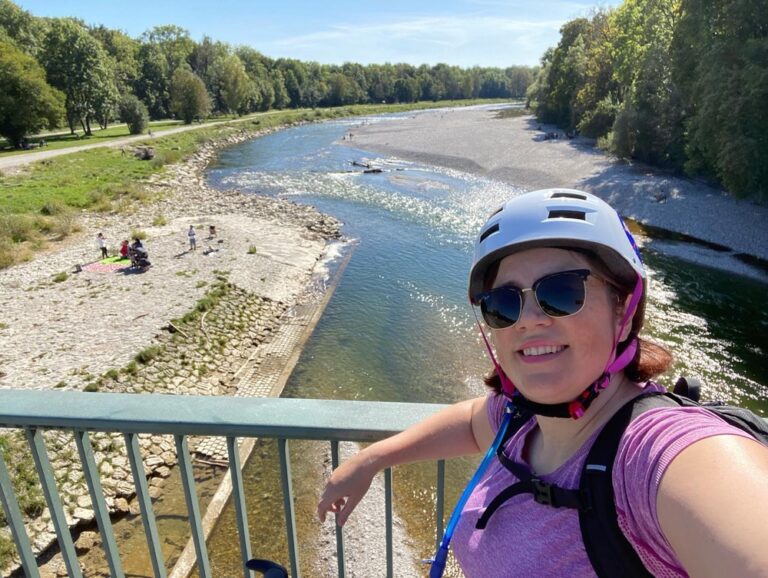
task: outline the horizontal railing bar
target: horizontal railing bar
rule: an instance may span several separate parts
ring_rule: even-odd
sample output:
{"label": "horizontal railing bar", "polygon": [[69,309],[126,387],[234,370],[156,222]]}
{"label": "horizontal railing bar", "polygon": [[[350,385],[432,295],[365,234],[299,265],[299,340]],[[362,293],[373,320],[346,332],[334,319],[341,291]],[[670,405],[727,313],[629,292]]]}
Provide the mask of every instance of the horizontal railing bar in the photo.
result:
{"label": "horizontal railing bar", "polygon": [[[291,439],[355,441],[374,441],[388,437],[433,414],[446,406],[437,404],[267,398],[249,398],[222,396],[180,396],[155,394],[148,396],[130,394],[13,390],[0,390],[0,427],[33,427],[128,433],[247,437],[265,437]],[[344,420],[339,420],[338,415],[345,415]]]}

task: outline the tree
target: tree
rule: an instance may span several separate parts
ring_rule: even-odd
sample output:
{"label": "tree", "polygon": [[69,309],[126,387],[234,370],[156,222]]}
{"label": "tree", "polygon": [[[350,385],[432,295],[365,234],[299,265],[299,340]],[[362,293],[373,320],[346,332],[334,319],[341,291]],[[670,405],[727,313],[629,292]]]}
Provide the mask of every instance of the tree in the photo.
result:
{"label": "tree", "polygon": [[9,42],[23,52],[36,58],[41,48],[44,40],[46,29],[46,25],[43,19],[37,18],[17,6],[9,0],[0,0],[0,41]]}
{"label": "tree", "polygon": [[273,81],[274,107],[277,109],[283,109],[290,105],[290,99],[282,72],[277,68],[273,73]]}
{"label": "tree", "polygon": [[0,86],[4,87],[0,93],[0,133],[8,139],[11,144],[17,147],[21,145],[23,137],[28,134],[33,134],[44,128],[56,127],[64,112],[64,95],[46,83],[44,70],[34,59],[7,43],[0,43]]}
{"label": "tree", "polygon": [[254,86],[247,74],[241,60],[236,55],[232,55],[223,60],[218,67],[219,86],[220,86],[223,103],[226,109],[232,113],[241,114],[248,102],[248,100],[254,90]]}
{"label": "tree", "polygon": [[146,43],[156,46],[163,55],[166,60],[167,70],[174,71],[183,65],[190,64],[189,60],[195,48],[195,43],[190,37],[188,31],[181,27],[174,25],[164,25],[155,27],[142,34],[142,40]]}
{"label": "tree", "polygon": [[135,93],[147,106],[151,118],[156,120],[169,117],[171,112],[170,99],[170,80],[167,68],[167,63],[158,46],[151,44],[142,44],[139,49],[139,59],[140,74],[135,85]]}
{"label": "tree", "polygon": [[272,65],[272,61],[254,49],[250,47],[241,46],[236,49],[235,53],[244,65],[245,70],[253,85],[253,91],[250,98],[251,101],[250,110],[268,110],[275,104],[275,84],[269,70]]}
{"label": "tree", "polygon": [[127,94],[122,97],[119,107],[121,121],[127,123],[130,134],[134,135],[138,134],[142,134],[148,125],[149,119],[149,114],[145,105],[135,96],[130,94]]}
{"label": "tree", "polygon": [[118,96],[114,81],[114,77],[107,55],[97,40],[90,36],[83,26],[70,19],[58,19],[53,21],[45,42],[44,58],[48,81],[66,95],[66,109],[70,130],[74,133],[75,124],[80,123],[86,135],[91,135],[91,121],[96,119],[104,125],[114,111]]}
{"label": "tree", "polygon": [[207,117],[211,109],[211,102],[203,81],[187,67],[181,67],[174,72],[171,83],[171,108],[174,113],[183,120],[185,124],[191,124],[196,118]]}
{"label": "tree", "polygon": [[681,168],[684,160],[684,140],[682,106],[679,92],[672,76],[672,41],[681,13],[680,0],[626,0],[615,14],[616,38],[613,49],[615,56],[615,77],[621,87],[621,99],[611,140],[612,151],[620,156],[629,156],[647,162]]}
{"label": "tree", "polygon": [[140,73],[138,54],[140,46],[139,42],[130,37],[122,31],[110,29],[103,26],[89,28],[90,34],[102,45],[110,60],[110,67],[114,73],[114,82],[120,94],[132,92]]}
{"label": "tree", "polygon": [[750,194],[764,203],[768,197],[768,117],[765,113],[765,104],[768,100],[768,14],[762,2],[755,0],[683,0],[683,13],[674,42],[675,76],[681,91],[688,132],[686,172],[719,179],[728,189],[739,194]]}

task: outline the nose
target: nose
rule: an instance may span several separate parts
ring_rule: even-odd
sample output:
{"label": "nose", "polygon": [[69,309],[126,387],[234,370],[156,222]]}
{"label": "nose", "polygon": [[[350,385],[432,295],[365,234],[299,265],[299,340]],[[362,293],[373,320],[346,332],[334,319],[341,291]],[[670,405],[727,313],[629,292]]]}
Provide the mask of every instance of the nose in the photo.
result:
{"label": "nose", "polygon": [[552,318],[545,313],[539,305],[532,288],[521,289],[522,304],[519,321],[514,326],[519,330],[527,329],[534,326],[547,325],[552,322]]}

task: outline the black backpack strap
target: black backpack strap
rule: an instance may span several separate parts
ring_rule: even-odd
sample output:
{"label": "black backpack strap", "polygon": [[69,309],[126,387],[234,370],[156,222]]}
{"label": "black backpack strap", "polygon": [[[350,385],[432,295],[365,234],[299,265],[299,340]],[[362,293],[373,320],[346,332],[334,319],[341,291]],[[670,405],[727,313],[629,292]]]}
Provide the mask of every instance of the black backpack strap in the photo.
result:
{"label": "black backpack strap", "polygon": [[514,496],[524,493],[531,493],[537,503],[554,507],[565,507],[577,509],[588,508],[589,504],[587,498],[580,489],[566,489],[544,481],[533,475],[528,467],[511,459],[504,453],[507,442],[522,426],[530,420],[532,414],[518,408],[512,418],[497,450],[497,457],[502,465],[516,477],[519,481],[502,490],[488,505],[476,524],[476,529],[485,529],[490,517],[507,501]]}
{"label": "black backpack strap", "polygon": [[628,541],[619,527],[615,505],[612,478],[612,471],[620,440],[627,426],[637,415],[655,407],[664,407],[677,405],[675,401],[667,399],[665,395],[650,394],[639,396],[626,404],[610,419],[596,439],[586,459],[581,477],[580,488],[589,498],[592,508],[578,511],[582,537],[588,556],[597,575],[602,578],[621,576],[626,577],[648,577],[652,576],[644,566],[637,553]]}

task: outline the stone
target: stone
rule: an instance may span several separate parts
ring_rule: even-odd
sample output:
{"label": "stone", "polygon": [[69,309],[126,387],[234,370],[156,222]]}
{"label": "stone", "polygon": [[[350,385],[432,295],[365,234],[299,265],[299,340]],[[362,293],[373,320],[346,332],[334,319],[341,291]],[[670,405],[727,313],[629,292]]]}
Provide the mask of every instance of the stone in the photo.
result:
{"label": "stone", "polygon": [[74,509],[73,517],[78,521],[91,521],[94,517],[94,512],[92,509],[80,508],[79,507]]}
{"label": "stone", "polygon": [[126,513],[130,511],[130,506],[127,500],[121,497],[122,498],[116,498],[114,502],[116,511],[122,513]]}
{"label": "stone", "polygon": [[83,531],[80,535],[75,543],[75,547],[78,554],[82,554],[92,549],[95,545],[99,535],[95,532],[89,531]]}

